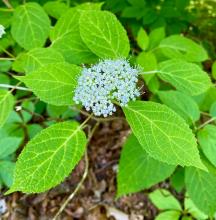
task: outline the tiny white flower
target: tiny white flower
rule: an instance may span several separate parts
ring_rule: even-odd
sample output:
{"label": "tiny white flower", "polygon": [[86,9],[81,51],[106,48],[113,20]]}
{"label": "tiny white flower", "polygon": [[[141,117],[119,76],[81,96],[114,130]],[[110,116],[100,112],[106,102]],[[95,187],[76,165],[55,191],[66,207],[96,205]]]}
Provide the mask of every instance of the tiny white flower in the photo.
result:
{"label": "tiny white flower", "polygon": [[93,110],[91,111],[97,116],[102,116],[106,117],[113,114],[117,110],[112,102],[114,100],[119,102],[121,106],[126,106],[129,101],[134,99],[140,95],[136,84],[138,80],[138,74],[139,70],[130,66],[127,60],[121,59],[114,60],[108,59],[98,63],[90,68],[83,68],[81,75],[78,80],[78,85],[75,91],[74,101],[77,103],[81,103],[87,111]]}
{"label": "tiny white flower", "polygon": [[0,38],[2,38],[2,37],[5,33],[5,29],[3,25],[0,24]]}

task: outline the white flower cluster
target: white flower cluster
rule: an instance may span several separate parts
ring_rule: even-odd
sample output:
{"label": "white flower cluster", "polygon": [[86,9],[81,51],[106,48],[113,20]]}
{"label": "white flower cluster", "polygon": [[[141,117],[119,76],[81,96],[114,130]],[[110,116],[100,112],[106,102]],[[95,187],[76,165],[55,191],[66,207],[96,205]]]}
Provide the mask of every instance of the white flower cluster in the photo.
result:
{"label": "white flower cluster", "polygon": [[2,38],[2,37],[5,33],[5,29],[3,25],[0,24],[0,38]]}
{"label": "white flower cluster", "polygon": [[78,85],[75,91],[74,101],[78,104],[81,103],[86,109],[88,111],[92,110],[93,114],[97,116],[102,116],[106,117],[113,114],[116,110],[116,108],[112,102],[113,101],[117,101],[121,106],[125,106],[130,100],[134,100],[140,95],[139,91],[136,86],[138,79],[138,74],[139,70],[131,67],[127,60],[121,59],[114,60],[108,59],[98,63],[89,68],[83,68],[81,75],[78,80]]}

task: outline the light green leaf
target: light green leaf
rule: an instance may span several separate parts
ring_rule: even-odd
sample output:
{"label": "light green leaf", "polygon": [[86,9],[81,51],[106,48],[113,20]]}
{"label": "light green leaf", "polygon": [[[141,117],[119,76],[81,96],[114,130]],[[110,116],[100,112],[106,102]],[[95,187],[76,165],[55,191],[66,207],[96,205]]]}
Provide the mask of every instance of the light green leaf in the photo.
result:
{"label": "light green leaf", "polygon": [[63,62],[65,61],[63,56],[57,51],[51,48],[37,48],[35,49],[29,51],[29,52],[22,54],[17,57],[14,65],[19,65],[26,74],[32,73],[34,71],[43,66],[47,64]]}
{"label": "light green leaf", "polygon": [[177,192],[181,192],[184,187],[185,183],[184,185],[184,168],[180,167],[177,167],[176,171],[174,173],[170,178],[170,182],[172,186]]}
{"label": "light green leaf", "polygon": [[22,140],[22,138],[16,137],[12,137],[6,136],[8,137],[1,138],[0,141],[0,159],[2,159],[8,156],[16,151],[20,144]]}
{"label": "light green leaf", "polygon": [[202,163],[199,156],[199,152],[197,146],[196,140],[192,132],[189,127],[181,117],[172,110],[164,105],[148,101],[149,102],[141,101],[129,102],[128,106],[123,108],[127,120],[130,125],[133,132],[136,137],[143,148],[152,157],[156,159],[169,164],[185,166],[194,166],[206,169]]}
{"label": "light green leaf", "polygon": [[205,155],[214,166],[216,167],[216,126],[212,125],[206,125],[203,129],[198,132],[198,140],[202,150]]}
{"label": "light green leaf", "polygon": [[23,5],[19,6],[15,9],[14,16],[12,24],[11,32],[13,37],[19,45],[27,50],[29,50],[37,47],[41,47],[44,45],[47,38],[49,34],[50,28],[50,21],[48,16],[40,5],[36,3],[31,2]]}
{"label": "light green leaf", "polygon": [[73,104],[73,96],[74,92],[77,82],[77,78],[80,72],[81,72],[81,68],[75,65],[66,63],[57,63],[55,64],[49,64],[42,67],[36,71],[32,73],[25,76],[17,77],[20,80],[26,84],[41,100],[50,104],[57,105],[57,106],[64,105],[69,105]]}
{"label": "light green leaf", "polygon": [[190,62],[201,62],[207,59],[208,59],[208,55],[204,48],[198,44],[191,40],[182,36],[178,35],[172,35],[162,40],[159,46],[166,57],[171,58],[177,58],[186,60]]}
{"label": "light green leaf", "polygon": [[197,168],[195,168],[189,167],[191,168],[186,168],[185,180],[187,192],[188,192],[189,196],[197,207],[198,208],[206,214],[213,216],[213,215],[216,211],[216,175],[201,170]]}
{"label": "light green leaf", "polygon": [[127,140],[125,144],[121,153],[121,157],[119,167],[118,175],[117,179],[118,185],[117,184],[118,190],[118,196],[139,191],[148,188],[157,183],[162,181],[171,175],[175,168],[175,166],[169,165],[156,160],[152,158],[147,154],[139,143],[134,135],[131,135]]}
{"label": "light green leaf", "polygon": [[209,112],[211,116],[211,117],[215,117],[216,119],[216,101],[214,102],[213,102],[210,108],[210,112]]}
{"label": "light green leaf", "polygon": [[170,83],[171,84],[178,90],[182,92],[186,93],[190,95],[197,95],[202,93],[209,89],[211,85],[212,85],[209,77],[208,76],[198,65],[190,63],[187,62],[182,60],[172,59],[173,60],[169,60],[159,63],[159,71],[158,76],[163,80]]}
{"label": "light green leaf", "polygon": [[149,35],[149,49],[152,49],[158,46],[163,39],[164,39],[165,35],[165,29],[164,27],[161,27],[157,28],[151,31]]}
{"label": "light green leaf", "polygon": [[179,219],[181,215],[182,214],[178,211],[177,211],[171,210],[173,211],[166,211],[161,213],[157,216],[156,216],[155,220],[179,220]]}
{"label": "light green leaf", "polygon": [[92,63],[98,60],[98,57],[89,50],[89,49],[82,40],[80,35],[79,26],[79,22],[81,14],[85,12],[84,10],[81,10],[76,7],[72,8],[65,13],[58,21],[54,27],[51,32],[51,39],[52,43],[51,47],[57,50],[62,53],[67,62],[78,64],[85,63]]}
{"label": "light green leaf", "polygon": [[13,176],[15,165],[15,163],[8,161],[0,161],[0,178],[7,187],[10,187],[12,184],[13,180]]}
{"label": "light green leaf", "polygon": [[189,212],[195,219],[199,220],[203,220],[208,219],[208,216],[198,209],[190,198],[185,197],[184,203],[185,211],[186,209],[188,213]]}
{"label": "light green leaf", "polygon": [[61,15],[63,15],[69,8],[64,2],[56,1],[50,1],[46,3],[43,7],[45,11],[46,11],[48,15],[57,19],[59,19]]}
{"label": "light green leaf", "polygon": [[177,91],[160,91],[157,93],[161,101],[176,112],[177,113],[183,118],[187,121],[186,122],[190,124],[196,121],[200,118],[200,113],[199,108],[195,101],[189,96]]}
{"label": "light green leaf", "polygon": [[168,191],[164,189],[158,189],[153,192],[149,194],[149,197],[152,202],[158,209],[163,210],[177,210],[181,211],[182,209],[180,204],[176,198]]}
{"label": "light green leaf", "polygon": [[139,28],[141,29],[138,31],[137,39],[137,43],[142,50],[146,50],[148,48],[149,42],[149,38],[146,32],[143,28]]}
{"label": "light green leaf", "polygon": [[11,92],[4,90],[0,90],[0,107],[1,105],[0,110],[0,126],[1,128],[6,121],[13,109],[14,103],[14,98],[12,94],[11,93]]}
{"label": "light green leaf", "polygon": [[14,182],[11,188],[7,193],[11,193],[15,191],[21,191],[27,193],[37,193],[45,191],[55,186],[65,179],[76,165],[79,161],[84,153],[86,144],[86,138],[84,133],[81,128],[77,123],[73,122],[64,122],[55,124],[45,129],[36,135],[26,146],[19,156],[15,169]]}
{"label": "light green leaf", "polygon": [[212,65],[212,75],[215,80],[216,78],[216,61],[214,61],[214,63]]}
{"label": "light green leaf", "polygon": [[80,21],[80,31],[81,37],[90,50],[98,56],[102,58],[110,58],[127,57],[130,49],[129,41],[125,30],[121,24],[117,19],[114,14],[107,11],[85,11],[85,13],[82,13]]}

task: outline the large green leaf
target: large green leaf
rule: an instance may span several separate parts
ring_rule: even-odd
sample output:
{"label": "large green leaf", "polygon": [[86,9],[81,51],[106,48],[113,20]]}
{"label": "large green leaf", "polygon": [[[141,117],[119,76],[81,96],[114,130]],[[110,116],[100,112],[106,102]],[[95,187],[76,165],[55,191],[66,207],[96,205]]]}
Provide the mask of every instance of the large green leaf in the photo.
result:
{"label": "large green leaf", "polygon": [[186,61],[175,59],[171,59],[173,60],[169,60],[159,63],[159,71],[158,76],[163,80],[173,85],[177,90],[181,91],[190,95],[196,95],[200,94],[204,92],[210,88],[211,84],[210,78],[208,76],[198,65],[186,62]]}
{"label": "large green leaf", "polygon": [[181,211],[182,209],[180,204],[178,200],[168,191],[164,189],[157,189],[149,194],[149,197],[152,202],[158,209],[163,210],[177,210]]}
{"label": "large green leaf", "polygon": [[69,105],[73,104],[73,98],[74,90],[76,86],[77,82],[77,78],[81,70],[81,68],[75,65],[66,63],[58,63],[54,64],[49,64],[44,66],[32,73],[21,77],[16,77],[20,80],[26,84],[41,100],[50,104],[57,105],[57,106],[62,105]]}
{"label": "large green leaf", "polygon": [[13,109],[14,102],[14,98],[10,91],[2,90],[0,90],[0,126],[1,128],[6,121],[10,114]]}
{"label": "large green leaf", "polygon": [[214,166],[216,167],[216,126],[212,125],[206,125],[200,132],[199,130],[198,136],[198,140],[202,150],[205,155]]}
{"label": "large green leaf", "polygon": [[186,168],[185,182],[187,191],[190,197],[196,206],[202,211],[207,214],[211,216],[216,212],[216,176],[210,172],[206,172],[196,168]]}
{"label": "large green leaf", "polygon": [[65,61],[64,58],[61,53],[51,48],[35,48],[37,49],[33,49],[26,53],[22,54],[17,57],[14,65],[18,66],[27,74],[28,74],[47,64],[63,62]]}
{"label": "large green leaf", "polygon": [[52,43],[51,47],[54,48],[62,53],[67,61],[71,63],[79,64],[84,63],[90,63],[94,62],[99,58],[94,54],[92,53],[82,40],[80,35],[79,26],[79,22],[81,14],[85,12],[84,10],[81,10],[77,8],[72,8],[66,12],[58,21],[54,27],[51,32],[51,39]]}
{"label": "large green leaf", "polygon": [[117,188],[118,186],[118,196],[139,191],[148,188],[157,183],[164,180],[171,175],[175,168],[175,166],[169,165],[156,160],[152,158],[147,154],[139,143],[134,135],[131,135],[127,140],[123,148],[120,161],[117,181],[118,183]]}
{"label": "large green leaf", "polygon": [[179,35],[172,35],[162,40],[159,46],[166,57],[171,58],[177,58],[184,59],[191,62],[201,62],[207,59],[208,59],[208,55],[203,47],[199,45],[193,41],[189,39]]}
{"label": "large green leaf", "polygon": [[8,193],[16,191],[21,191],[27,193],[37,193],[45,191],[57,185],[67,177],[71,171],[79,161],[84,153],[85,149],[86,142],[86,138],[84,133],[81,128],[77,123],[73,122],[64,122],[55,124],[37,134],[27,145],[21,153],[16,164],[14,179],[14,183]]}
{"label": "large green leaf", "polygon": [[197,146],[196,140],[192,132],[189,127],[181,117],[172,110],[166,106],[153,102],[135,101],[129,103],[127,107],[124,107],[124,112],[134,134],[137,138],[143,148],[148,152],[150,156],[156,159],[169,164],[185,166],[192,166],[199,167],[203,169],[206,169],[202,163],[199,156],[199,152]]}
{"label": "large green leaf", "polygon": [[121,24],[117,19],[114,14],[107,11],[85,11],[85,13],[82,13],[80,20],[80,31],[81,37],[90,50],[98,56],[102,58],[110,58],[127,57],[130,49],[129,41],[125,30]]}
{"label": "large green leaf", "polygon": [[50,28],[50,21],[48,16],[40,5],[36,3],[31,2],[20,6],[15,9],[14,16],[12,24],[11,32],[13,37],[17,42],[20,46],[28,50],[38,47],[42,47],[44,44],[49,34]]}
{"label": "large green leaf", "polygon": [[196,121],[200,118],[200,113],[199,108],[195,101],[189,96],[177,91],[161,91],[157,93],[162,102],[172,109],[182,117],[186,120],[186,122],[190,124]]}

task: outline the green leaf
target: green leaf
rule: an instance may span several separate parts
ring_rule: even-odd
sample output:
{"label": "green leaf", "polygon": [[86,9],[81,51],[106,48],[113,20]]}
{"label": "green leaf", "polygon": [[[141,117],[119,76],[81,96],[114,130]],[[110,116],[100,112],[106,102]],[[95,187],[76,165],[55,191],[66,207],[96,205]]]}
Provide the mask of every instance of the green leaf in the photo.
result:
{"label": "green leaf", "polygon": [[123,108],[127,120],[130,125],[133,132],[136,137],[143,148],[152,157],[156,159],[169,164],[185,166],[192,166],[199,167],[203,169],[206,169],[202,163],[199,156],[199,152],[197,146],[196,140],[192,132],[189,127],[181,117],[172,110],[164,105],[148,101],[149,102],[139,101],[129,102],[128,106]]}
{"label": "green leaf", "polygon": [[200,118],[200,113],[199,108],[195,101],[189,96],[177,91],[160,91],[157,93],[161,101],[176,112],[177,113],[183,118],[187,121],[186,122],[190,124],[195,122],[196,121]]}
{"label": "green leaf", "polygon": [[0,110],[0,127],[4,126],[3,125],[6,121],[13,109],[14,103],[14,98],[10,91],[2,90],[0,90],[0,107],[1,105]]}
{"label": "green leaf", "polygon": [[72,8],[65,13],[58,21],[54,27],[51,32],[51,36],[50,36],[52,43],[51,47],[57,50],[62,53],[66,61],[77,64],[86,63],[92,63],[98,60],[98,57],[89,50],[89,49],[82,40],[80,34],[79,26],[79,22],[81,14],[85,12],[84,10],[81,10],[76,7]]}
{"label": "green leaf", "polygon": [[202,93],[209,89],[211,85],[212,85],[209,77],[208,76],[198,65],[190,63],[187,62],[182,60],[172,59],[173,60],[169,60],[159,63],[159,71],[158,76],[163,80],[173,85],[178,90],[182,92],[186,93],[190,95],[197,95]]}
{"label": "green leaf", "polygon": [[173,211],[166,211],[159,214],[155,219],[156,220],[179,220],[181,215],[182,214],[178,211],[177,211],[171,210]]}
{"label": "green leaf", "polygon": [[186,209],[188,213],[189,212],[195,219],[202,220],[208,219],[208,216],[198,209],[190,198],[185,197],[184,203],[185,211]]}
{"label": "green leaf", "polygon": [[14,65],[19,65],[23,70],[26,74],[32,73],[34,71],[43,66],[47,64],[63,62],[65,61],[63,56],[57,51],[51,48],[38,48],[34,49],[29,51],[29,52],[22,54],[17,57]]}
{"label": "green leaf", "polygon": [[42,127],[38,124],[29,124],[31,125],[27,125],[27,129],[29,138],[31,139],[40,132],[43,128],[44,127]]}
{"label": "green leaf", "polygon": [[162,181],[171,175],[175,168],[175,166],[169,165],[156,160],[152,158],[147,154],[139,143],[134,135],[129,136],[129,137],[124,145],[121,155],[118,174],[117,180],[118,184],[118,196],[139,191],[148,188],[157,183]]}
{"label": "green leaf", "polygon": [[76,86],[77,82],[77,78],[80,72],[81,72],[81,68],[75,65],[66,63],[58,63],[54,64],[49,64],[42,67],[36,71],[28,75],[17,78],[26,84],[41,100],[50,104],[57,105],[57,106],[64,105],[69,105],[73,104],[73,98],[74,90]]}
{"label": "green leaf", "polygon": [[206,125],[203,129],[198,132],[198,140],[202,150],[205,155],[214,166],[216,167],[216,126],[212,125]]}
{"label": "green leaf", "polygon": [[143,28],[140,28],[139,32],[138,30],[137,43],[142,50],[146,50],[148,48],[149,42],[149,38],[146,32]]}
{"label": "green leaf", "polygon": [[8,161],[0,161],[0,179],[2,179],[3,183],[8,187],[10,187],[12,184],[13,180],[13,176],[15,165],[15,163]]}
{"label": "green leaf", "polygon": [[7,193],[11,193],[15,191],[21,191],[27,193],[37,193],[42,192],[54,187],[62,181],[68,176],[71,171],[79,161],[84,153],[86,144],[86,138],[84,133],[81,128],[77,123],[73,122],[64,122],[55,124],[45,129],[35,136],[27,145],[21,153],[16,164],[14,179],[14,182],[11,188]]}
{"label": "green leaf", "polygon": [[170,182],[172,186],[177,192],[181,192],[184,187],[184,168],[180,167],[177,167],[176,171],[174,173],[170,178]]}
{"label": "green leaf", "polygon": [[216,100],[211,106],[211,107],[209,112],[211,116],[216,118]]}
{"label": "green leaf", "polygon": [[215,80],[216,78],[216,61],[214,61],[214,63],[212,65],[212,75]]}
{"label": "green leaf", "polygon": [[152,49],[158,46],[163,39],[164,39],[165,35],[165,28],[163,27],[159,27],[161,28],[157,28],[151,31],[149,35],[149,49]]}
{"label": "green leaf", "polygon": [[129,41],[125,30],[121,24],[117,19],[114,14],[107,11],[85,11],[85,13],[82,13],[80,21],[80,31],[81,37],[90,50],[98,56],[102,58],[110,58],[127,57],[130,49]]}
{"label": "green leaf", "polygon": [[56,1],[50,1],[46,3],[43,7],[45,11],[46,11],[48,15],[57,19],[59,19],[61,15],[63,15],[69,8],[64,2]]}
{"label": "green leaf", "polygon": [[48,16],[40,5],[36,3],[31,2],[23,5],[19,6],[15,9],[14,16],[12,24],[11,32],[13,37],[19,45],[27,50],[29,50],[37,47],[41,47],[44,45],[47,38],[49,34],[50,28],[50,21]]}
{"label": "green leaf", "polygon": [[149,194],[149,197],[152,202],[158,209],[163,210],[177,210],[181,211],[182,209],[180,204],[176,198],[168,191],[164,189],[158,189],[153,192]]}
{"label": "green leaf", "polygon": [[22,138],[16,137],[11,137],[7,136],[5,137],[0,139],[0,159],[4,159],[5,158],[16,151],[20,144],[22,140]]}
{"label": "green leaf", "polygon": [[186,168],[185,180],[187,192],[188,192],[189,196],[197,207],[198,208],[206,214],[213,216],[216,211],[216,175],[203,171],[199,169],[190,167],[191,168]]}
{"label": "green leaf", "polygon": [[159,46],[166,57],[171,58],[176,58],[183,59],[190,62],[201,62],[208,59],[208,55],[204,48],[193,41],[189,39],[179,35],[172,35],[162,40]]}

